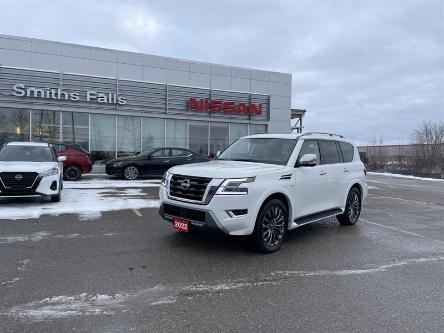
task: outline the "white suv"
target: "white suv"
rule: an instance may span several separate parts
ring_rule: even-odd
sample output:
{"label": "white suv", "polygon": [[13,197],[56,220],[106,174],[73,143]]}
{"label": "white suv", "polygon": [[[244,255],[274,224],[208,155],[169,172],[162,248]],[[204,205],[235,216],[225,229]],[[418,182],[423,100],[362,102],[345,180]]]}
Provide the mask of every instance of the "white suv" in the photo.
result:
{"label": "white suv", "polygon": [[303,134],[265,134],[248,136],[237,140],[213,161],[173,167],[163,177],[160,192],[160,215],[166,220],[172,223],[177,230],[187,232],[190,228],[203,227],[217,228],[230,235],[252,235],[259,250],[266,253],[275,251],[280,248],[287,231],[327,217],[336,216],[340,224],[353,225],[358,221],[362,202],[366,197],[368,190],[366,182],[365,168],[353,143],[337,135],[311,132]]}
{"label": "white suv", "polygon": [[21,142],[12,142],[4,145],[0,150],[0,197],[22,197],[49,196],[53,202],[59,202],[61,198],[61,191],[63,187],[62,179],[63,173],[63,161],[67,158],[64,156],[57,157],[55,150],[47,143]]}

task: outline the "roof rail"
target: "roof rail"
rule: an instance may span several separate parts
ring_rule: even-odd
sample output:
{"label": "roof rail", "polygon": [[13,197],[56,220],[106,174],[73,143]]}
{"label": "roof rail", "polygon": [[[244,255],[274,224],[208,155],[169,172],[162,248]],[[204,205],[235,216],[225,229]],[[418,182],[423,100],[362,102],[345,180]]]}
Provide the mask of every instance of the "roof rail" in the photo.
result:
{"label": "roof rail", "polygon": [[345,138],[341,135],[332,133],[322,132],[306,132],[302,134],[302,136],[307,135],[319,134],[332,136],[336,136],[341,138]]}

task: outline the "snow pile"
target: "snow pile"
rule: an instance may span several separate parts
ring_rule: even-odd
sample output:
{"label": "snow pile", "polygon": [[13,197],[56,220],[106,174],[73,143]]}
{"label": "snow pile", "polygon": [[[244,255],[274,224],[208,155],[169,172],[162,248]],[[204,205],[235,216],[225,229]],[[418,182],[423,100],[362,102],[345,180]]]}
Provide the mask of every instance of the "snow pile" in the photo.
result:
{"label": "snow pile", "polygon": [[444,182],[444,179],[429,178],[413,176],[409,175],[396,174],[388,173],[366,172],[368,173],[366,174],[378,176],[383,176],[392,177],[409,179],[418,180],[422,180],[440,182]]}
{"label": "snow pile", "polygon": [[77,214],[81,220],[87,220],[96,219],[101,217],[101,212],[128,209],[155,208],[159,206],[159,200],[151,199],[147,199],[141,188],[148,187],[160,187],[155,182],[142,180],[129,182],[116,180],[106,180],[99,179],[95,180],[78,182],[65,182],[61,201],[57,203],[48,202],[39,198],[35,199],[22,198],[14,199],[0,199],[0,219],[9,219],[13,220],[35,218],[46,215]]}

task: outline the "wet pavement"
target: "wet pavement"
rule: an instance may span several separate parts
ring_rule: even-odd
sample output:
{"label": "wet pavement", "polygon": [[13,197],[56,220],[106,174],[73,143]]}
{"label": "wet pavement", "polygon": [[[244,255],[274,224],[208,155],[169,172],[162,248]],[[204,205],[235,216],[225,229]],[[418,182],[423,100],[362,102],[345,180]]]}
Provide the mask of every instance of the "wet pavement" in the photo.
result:
{"label": "wet pavement", "polygon": [[[161,220],[155,208],[133,209],[104,212],[95,220],[80,220],[78,214],[44,215],[37,219],[17,220],[0,220],[0,332],[147,332],[179,331],[190,332],[240,331],[331,332],[443,332],[444,325],[444,183],[369,175],[370,194],[364,205],[360,222],[355,226],[340,226],[335,219],[327,219],[290,232],[282,249],[271,255],[258,254],[246,238],[236,238],[210,233],[179,234],[173,231],[171,226]],[[143,191],[147,198],[153,199],[156,189],[151,188]]]}

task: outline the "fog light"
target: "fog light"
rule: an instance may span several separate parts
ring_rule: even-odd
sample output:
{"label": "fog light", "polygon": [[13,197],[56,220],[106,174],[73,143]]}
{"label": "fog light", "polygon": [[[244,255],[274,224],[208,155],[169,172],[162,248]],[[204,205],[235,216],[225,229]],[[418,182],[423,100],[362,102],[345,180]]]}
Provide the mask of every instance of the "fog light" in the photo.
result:
{"label": "fog light", "polygon": [[53,181],[50,187],[51,190],[53,191],[57,190],[57,181]]}
{"label": "fog light", "polygon": [[227,213],[231,218],[245,215],[249,214],[247,209],[234,209],[236,210],[231,210],[227,211]]}

